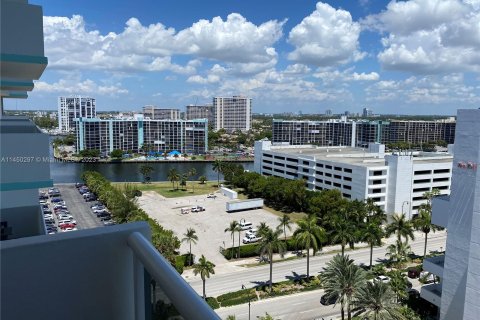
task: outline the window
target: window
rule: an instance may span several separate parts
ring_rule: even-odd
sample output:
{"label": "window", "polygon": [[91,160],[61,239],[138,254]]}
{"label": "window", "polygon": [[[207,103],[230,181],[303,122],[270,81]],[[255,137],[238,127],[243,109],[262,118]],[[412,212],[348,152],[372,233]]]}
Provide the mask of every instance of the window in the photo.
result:
{"label": "window", "polygon": [[268,160],[263,160],[264,163],[272,164],[272,161]]}
{"label": "window", "polygon": [[422,196],[416,196],[418,197],[413,197],[412,200],[416,201],[420,200],[424,200],[424,197]]}
{"label": "window", "polygon": [[323,179],[318,179],[317,177],[316,182],[321,183],[323,183]]}
{"label": "window", "polygon": [[325,176],[330,177],[332,177],[332,174],[330,173],[325,173]]}
{"label": "window", "polygon": [[381,198],[380,197],[376,197],[374,198],[370,198],[375,202],[380,202],[381,200]]}
{"label": "window", "polygon": [[296,170],[298,168],[296,166],[290,165],[286,165],[287,168]]}
{"label": "window", "polygon": [[309,162],[307,161],[303,161],[303,165],[309,165]]}
{"label": "window", "polygon": [[291,158],[287,158],[286,160],[292,162],[298,163],[298,160],[296,159]]}
{"label": "window", "polygon": [[351,190],[351,186],[349,185],[343,185],[343,188],[349,190]]}
{"label": "window", "polygon": [[348,181],[352,181],[352,178],[350,177],[343,177],[343,180]]}
{"label": "window", "polygon": [[424,188],[417,188],[413,189],[413,192],[423,192],[430,191],[430,188],[428,187]]}
{"label": "window", "polygon": [[274,169],[274,171],[279,173],[284,174],[284,171],[279,169]]}
{"label": "window", "polygon": [[351,196],[350,194],[342,193],[342,196],[346,198],[349,198],[350,200]]}
{"label": "window", "polygon": [[382,184],[382,180],[373,180],[372,183],[373,185],[377,185]]}
{"label": "window", "polygon": [[322,176],[323,174],[324,173],[320,171],[316,171],[316,174]]}
{"label": "window", "polygon": [[434,177],[433,182],[436,182],[449,181],[449,178],[447,177],[443,177],[445,178],[435,178]]}
{"label": "window", "polygon": [[332,169],[332,167],[333,166],[329,165],[324,166],[328,169]]}
{"label": "window", "polygon": [[270,154],[263,154],[264,157],[272,158],[272,155]]}
{"label": "window", "polygon": [[338,188],[341,188],[341,184],[339,183],[333,183],[334,186]]}
{"label": "window", "polygon": [[280,160],[285,160],[285,157],[277,156],[276,156],[273,158]]}
{"label": "window", "polygon": [[266,166],[261,167],[265,170],[272,170],[272,168],[267,166]]}
{"label": "window", "polygon": [[443,190],[448,190],[449,188],[449,186],[438,186],[440,187],[435,187],[436,189]]}
{"label": "window", "polygon": [[334,170],[338,171],[342,171],[342,168],[340,167],[334,167]]}
{"label": "window", "polygon": [[324,181],[325,184],[330,185],[332,184],[331,181],[325,180],[327,181]]}
{"label": "window", "polygon": [[432,181],[429,179],[416,179],[418,180],[414,180],[415,185],[416,184],[421,183],[429,183]]}
{"label": "window", "polygon": [[334,175],[334,178],[336,179],[340,179],[343,178],[339,175]]}
{"label": "window", "polygon": [[375,176],[379,176],[383,175],[383,171],[374,171],[373,174]]}
{"label": "window", "polygon": [[418,170],[420,171],[415,171],[414,174],[416,175],[420,175],[431,174],[431,170]]}
{"label": "window", "polygon": [[352,169],[346,168],[344,168],[344,172],[348,173],[352,173]]}
{"label": "window", "polygon": [[436,169],[435,171],[434,169],[434,174],[447,173],[451,172],[450,171],[450,169]]}
{"label": "window", "polygon": [[325,166],[323,164],[319,163],[317,163],[318,168],[319,167],[322,168]]}
{"label": "window", "polygon": [[309,169],[307,168],[303,168],[303,170],[301,170],[305,173],[308,173],[309,171]]}
{"label": "window", "polygon": [[380,188],[376,188],[378,189],[373,189],[372,192],[374,194],[378,193],[382,193],[382,189]]}

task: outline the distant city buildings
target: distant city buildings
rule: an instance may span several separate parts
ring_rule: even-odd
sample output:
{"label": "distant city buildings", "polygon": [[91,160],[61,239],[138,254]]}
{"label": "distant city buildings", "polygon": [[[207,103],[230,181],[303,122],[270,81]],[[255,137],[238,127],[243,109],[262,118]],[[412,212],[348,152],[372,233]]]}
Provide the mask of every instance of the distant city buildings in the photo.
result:
{"label": "distant city buildings", "polygon": [[319,146],[340,146],[367,147],[370,142],[383,143],[381,144],[404,142],[414,144],[424,144],[434,141],[443,141],[450,145],[454,142],[455,132],[455,120],[451,119],[428,121],[380,121],[358,120],[356,121],[348,120],[344,117],[341,119],[332,119],[324,121],[315,121],[301,120],[303,121],[274,119],[272,127],[272,142],[275,144],[281,144],[300,145],[311,144]]}
{"label": "distant city buildings", "polygon": [[329,116],[332,115],[332,110],[331,109],[327,109],[325,112],[325,115]]}
{"label": "distant city buildings", "polygon": [[368,117],[372,117],[373,113],[374,112],[370,109],[365,107],[364,109],[363,107],[362,116],[366,118]]}
{"label": "distant city buildings", "polygon": [[120,149],[126,151],[132,151],[137,153],[143,151],[168,152],[176,150],[182,153],[193,154],[203,154],[207,151],[208,143],[208,123],[207,119],[189,120],[153,120],[144,118],[141,114],[132,119],[109,119],[85,118],[75,119],[76,127],[77,152],[84,150],[99,150],[102,154],[107,154],[115,149]]}
{"label": "distant city buildings", "polygon": [[96,102],[94,98],[86,97],[77,96],[73,97],[58,97],[58,120],[59,130],[62,132],[72,132],[74,129],[74,124],[73,120],[76,118],[96,118]]}
{"label": "distant city buildings", "polygon": [[162,108],[150,105],[146,105],[148,106],[143,107],[143,113],[145,118],[148,118],[152,120],[176,120],[181,119],[180,115],[180,111],[179,109],[167,108]]}
{"label": "distant city buildings", "polygon": [[311,190],[336,189],[340,191],[344,198],[362,200],[371,199],[389,214],[398,213],[404,213],[411,219],[417,212],[419,206],[427,201],[422,194],[435,188],[439,190],[441,194],[449,194],[452,163],[452,158],[450,154],[425,153],[421,152],[385,154],[385,145],[370,143],[367,150],[359,148],[345,147],[330,147],[274,145],[269,140],[255,142],[255,150],[254,171],[266,176],[275,176],[290,179],[301,179],[305,180],[306,187]]}
{"label": "distant city buildings", "polygon": [[209,104],[205,104],[207,105],[190,105],[186,106],[186,120],[203,119],[208,119],[210,124],[213,124],[213,105]]}
{"label": "distant city buildings", "polygon": [[456,140],[453,150],[454,155],[452,173],[451,195],[447,197],[437,197],[433,199],[431,223],[447,229],[446,249],[444,255],[423,259],[423,269],[439,277],[440,282],[424,285],[421,290],[421,297],[440,308],[439,312],[440,320],[461,319],[466,319],[470,320],[479,319],[480,287],[480,184],[478,169],[480,161],[480,110],[458,110]]}
{"label": "distant city buildings", "polygon": [[241,96],[235,96],[231,97],[213,97],[213,128],[217,131],[224,128],[227,132],[233,132],[239,130],[243,132],[250,130],[252,121],[252,100],[253,99]]}

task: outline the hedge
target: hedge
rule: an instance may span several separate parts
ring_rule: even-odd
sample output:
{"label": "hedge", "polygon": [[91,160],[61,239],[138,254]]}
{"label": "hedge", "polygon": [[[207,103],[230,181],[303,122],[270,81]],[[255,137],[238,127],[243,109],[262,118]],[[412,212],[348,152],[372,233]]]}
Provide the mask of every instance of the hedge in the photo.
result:
{"label": "hedge", "polygon": [[206,300],[207,304],[213,309],[216,309],[220,307],[220,306],[216,298],[212,297],[207,297]]}
{"label": "hedge", "polygon": [[234,292],[227,293],[219,296],[218,295],[217,300],[221,305],[223,307],[224,307],[241,304],[248,302],[251,298],[253,301],[256,297],[255,293],[255,289],[254,288],[252,289],[245,289]]}
{"label": "hedge", "polygon": [[[246,258],[250,257],[259,256],[258,243],[248,244],[240,246],[240,258]],[[291,238],[287,239],[287,243],[286,248],[287,251],[294,251],[299,250],[304,248],[296,244],[295,239]],[[235,251],[233,257],[236,258],[238,251],[238,247],[231,247],[222,251],[222,253],[226,259],[230,260],[232,256],[231,255],[231,250]],[[279,253],[276,250],[275,253]]]}

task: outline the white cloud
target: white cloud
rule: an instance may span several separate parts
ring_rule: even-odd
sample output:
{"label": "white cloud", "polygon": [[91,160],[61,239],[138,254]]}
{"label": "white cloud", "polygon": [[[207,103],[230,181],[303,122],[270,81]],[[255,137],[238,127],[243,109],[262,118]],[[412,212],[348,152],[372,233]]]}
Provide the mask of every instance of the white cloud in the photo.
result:
{"label": "white cloud", "polygon": [[377,81],[380,79],[380,75],[375,72],[366,73],[362,72],[363,73],[352,72],[354,68],[349,68],[343,71],[336,70],[332,71],[324,70],[319,70],[313,74],[313,77],[320,79],[326,84],[329,84],[334,82],[365,81]]}
{"label": "white cloud", "polygon": [[108,85],[101,85],[89,79],[83,81],[79,81],[72,79],[61,79],[55,83],[49,83],[42,81],[35,81],[35,88],[34,92],[42,93],[43,92],[49,93],[70,94],[89,94],[94,95],[96,94],[112,96],[127,94],[130,92],[126,89],[122,88],[120,84]]}
{"label": "white cloud", "polygon": [[463,2],[456,0],[411,0],[399,2],[393,1],[389,3],[386,10],[377,15],[367,17],[363,22],[367,27],[373,27],[388,34],[382,39],[384,50],[378,54],[378,58],[384,68],[390,70],[397,70],[423,74],[432,74],[446,72],[454,72],[469,71],[480,72],[480,16],[479,7],[475,1]]}
{"label": "white cloud", "polygon": [[[247,20],[239,14],[231,13],[224,22],[220,17],[214,17],[212,21],[202,20],[195,23],[189,28],[177,32],[172,28],[168,28],[160,23],[144,26],[137,18],[129,18],[122,33],[111,32],[104,35],[97,30],[87,31],[83,16],[75,15],[71,18],[63,17],[44,17],[45,50],[50,62],[48,67],[67,70],[76,69],[89,69],[130,72],[135,71],[169,71],[182,74],[193,74],[201,64],[200,58],[212,59],[237,64],[244,68],[262,69],[268,68],[277,61],[277,54],[272,45],[282,36],[282,27],[284,23],[275,20],[269,21],[257,26]],[[184,67],[172,62],[172,56],[178,54],[186,54],[196,57]]]}
{"label": "white cloud", "polygon": [[187,80],[187,82],[202,84],[209,84],[216,83],[220,81],[220,77],[216,75],[211,74],[206,77],[202,77],[198,75],[190,76]]}
{"label": "white cloud", "polygon": [[365,54],[358,51],[359,44],[358,40],[360,32],[360,24],[352,21],[351,14],[347,11],[340,9],[337,10],[325,3],[319,2],[316,6],[316,10],[310,15],[302,20],[302,22],[294,27],[289,33],[288,42],[295,46],[295,50],[287,56],[291,60],[306,64],[321,66],[326,66],[344,63],[354,60],[354,61],[362,59]]}

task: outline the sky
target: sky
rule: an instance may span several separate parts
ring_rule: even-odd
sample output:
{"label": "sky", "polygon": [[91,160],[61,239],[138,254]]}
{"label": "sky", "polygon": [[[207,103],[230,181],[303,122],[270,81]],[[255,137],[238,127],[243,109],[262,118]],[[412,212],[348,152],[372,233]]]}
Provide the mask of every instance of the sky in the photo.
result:
{"label": "sky", "polygon": [[43,6],[45,53],[50,63],[27,100],[9,99],[5,101],[6,109],[56,109],[58,96],[82,95],[96,98],[98,111],[138,111],[146,105],[184,109],[185,105],[211,103],[213,96],[243,95],[253,98],[253,113],[276,113],[287,112],[324,113],[327,108],[335,113],[360,112],[365,106],[381,114],[455,114],[458,108],[480,108],[480,0],[420,0],[398,1],[366,0],[343,0],[319,2],[307,0],[138,0],[98,1],[30,0],[31,4]]}

